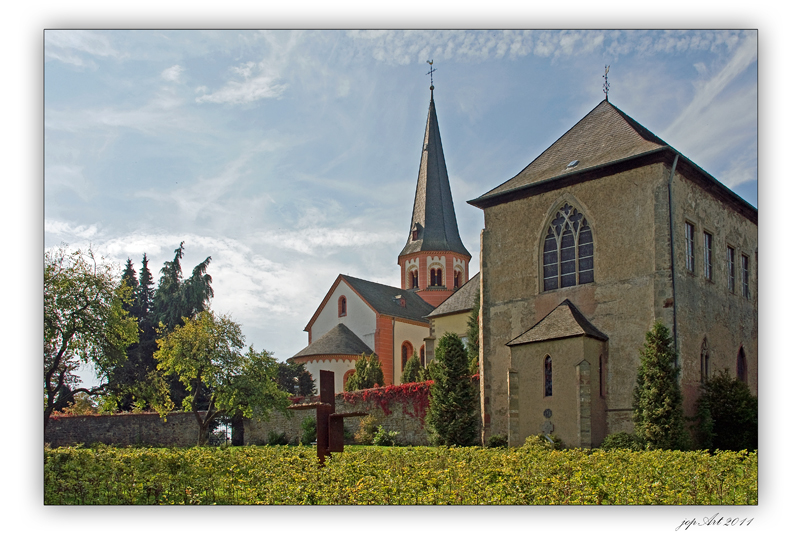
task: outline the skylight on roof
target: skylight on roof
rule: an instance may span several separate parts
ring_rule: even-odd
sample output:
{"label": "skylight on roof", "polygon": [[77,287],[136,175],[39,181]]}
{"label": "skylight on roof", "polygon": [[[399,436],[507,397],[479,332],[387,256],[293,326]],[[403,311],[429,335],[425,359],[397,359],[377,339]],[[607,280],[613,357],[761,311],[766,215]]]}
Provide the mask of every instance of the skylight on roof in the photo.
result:
{"label": "skylight on roof", "polygon": [[569,169],[569,168],[573,168],[578,165],[579,161],[580,160],[573,160],[568,164],[566,168]]}

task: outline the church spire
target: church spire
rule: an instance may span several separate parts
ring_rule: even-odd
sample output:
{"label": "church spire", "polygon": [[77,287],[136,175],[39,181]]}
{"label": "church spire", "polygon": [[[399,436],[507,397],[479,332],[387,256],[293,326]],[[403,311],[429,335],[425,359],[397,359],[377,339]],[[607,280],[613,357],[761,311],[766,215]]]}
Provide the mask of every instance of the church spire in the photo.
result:
{"label": "church spire", "polygon": [[452,252],[471,257],[460,239],[443,151],[432,90],[427,120],[410,229],[406,244],[399,256],[422,251]]}

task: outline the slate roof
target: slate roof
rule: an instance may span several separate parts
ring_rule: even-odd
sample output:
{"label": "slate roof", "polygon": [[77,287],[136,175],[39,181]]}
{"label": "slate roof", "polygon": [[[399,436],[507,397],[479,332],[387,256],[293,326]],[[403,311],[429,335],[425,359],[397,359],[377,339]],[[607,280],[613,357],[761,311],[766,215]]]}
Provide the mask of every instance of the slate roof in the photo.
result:
{"label": "slate roof", "polygon": [[[379,314],[401,318],[405,318],[421,322],[427,322],[426,316],[435,308],[425,301],[412,290],[405,290],[345,275],[340,276]],[[405,308],[396,301],[396,296],[402,296],[405,300]]]}
{"label": "slate roof", "polygon": [[474,304],[474,300],[480,289],[480,285],[479,274],[478,273],[443,302],[431,313],[426,317],[430,318],[472,310]]}
{"label": "slate roof", "polygon": [[370,354],[374,351],[367,345],[351,330],[345,325],[340,323],[292,357],[316,355],[351,355]]}
{"label": "slate roof", "polygon": [[[613,165],[650,164],[659,158],[671,164],[676,154],[680,155],[678,165],[679,171],[700,183],[752,221],[757,224],[757,210],[751,205],[679,152],[605,99],[519,173],[511,179],[468,203],[481,208],[513,199],[519,195],[534,194],[537,189],[543,191],[558,187],[558,183],[566,184],[608,170]],[[577,165],[567,168],[572,161],[578,161]]]}
{"label": "slate roof", "polygon": [[[434,101],[432,92],[431,97],[418,176],[416,193],[407,243],[399,255],[401,256],[420,251],[450,251],[471,257],[460,239],[443,151]],[[413,232],[417,228],[419,237],[413,241]]]}
{"label": "slate roof", "polygon": [[581,312],[567,299],[531,328],[521,335],[507,343],[507,347],[531,343],[577,336],[587,336],[605,341],[609,338],[589,322]]}

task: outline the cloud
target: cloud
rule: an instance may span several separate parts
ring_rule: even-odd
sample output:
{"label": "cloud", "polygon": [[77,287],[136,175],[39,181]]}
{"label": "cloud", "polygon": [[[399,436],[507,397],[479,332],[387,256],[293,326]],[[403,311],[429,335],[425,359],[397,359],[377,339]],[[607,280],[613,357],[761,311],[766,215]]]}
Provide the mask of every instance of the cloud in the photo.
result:
{"label": "cloud", "polygon": [[161,76],[163,79],[172,82],[179,82],[181,74],[185,69],[179,65],[175,65],[162,71]]}
{"label": "cloud", "polygon": [[79,66],[95,66],[94,62],[83,57],[85,54],[102,57],[118,57],[119,53],[115,50],[107,36],[98,32],[83,30],[46,30],[44,39],[45,55],[45,60],[56,60]]}
{"label": "cloud", "polygon": [[[251,61],[230,69],[235,76],[243,79],[228,81],[224,87],[208,94],[204,94],[196,98],[197,103],[205,102],[229,104],[245,104],[267,98],[278,98],[286,88],[286,84],[279,83],[280,76],[276,69],[268,61],[263,61],[257,65]],[[204,86],[198,89],[202,92],[208,91]]]}

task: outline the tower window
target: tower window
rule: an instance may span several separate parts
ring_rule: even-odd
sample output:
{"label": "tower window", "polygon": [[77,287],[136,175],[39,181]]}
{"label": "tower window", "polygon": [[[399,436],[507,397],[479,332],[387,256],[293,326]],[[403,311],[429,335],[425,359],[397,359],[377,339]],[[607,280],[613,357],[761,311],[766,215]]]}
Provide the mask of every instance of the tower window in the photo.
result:
{"label": "tower window", "polygon": [[547,355],[544,361],[544,397],[553,396],[552,389],[552,361],[551,356]]}
{"label": "tower window", "polygon": [[429,286],[442,286],[442,270],[439,268],[432,268],[430,271],[430,281]]}
{"label": "tower window", "polygon": [[593,282],[593,239],[592,232],[585,217],[572,206],[565,204],[558,212],[550,225],[545,239],[542,264],[543,270],[544,290],[549,290]]}
{"label": "tower window", "polygon": [[695,229],[693,224],[686,222],[685,225],[685,251],[686,269],[693,274],[695,271],[694,235]]}
{"label": "tower window", "polygon": [[457,270],[454,274],[454,288],[458,288],[461,284],[461,273]]}
{"label": "tower window", "polygon": [[414,289],[418,289],[419,287],[419,274],[418,270],[412,270],[409,275],[409,288]]}
{"label": "tower window", "polygon": [[339,316],[342,317],[347,315],[347,301],[345,296],[341,296],[339,300]]}
{"label": "tower window", "polygon": [[412,233],[412,241],[414,241],[418,240],[418,232],[417,230],[413,230]]}

